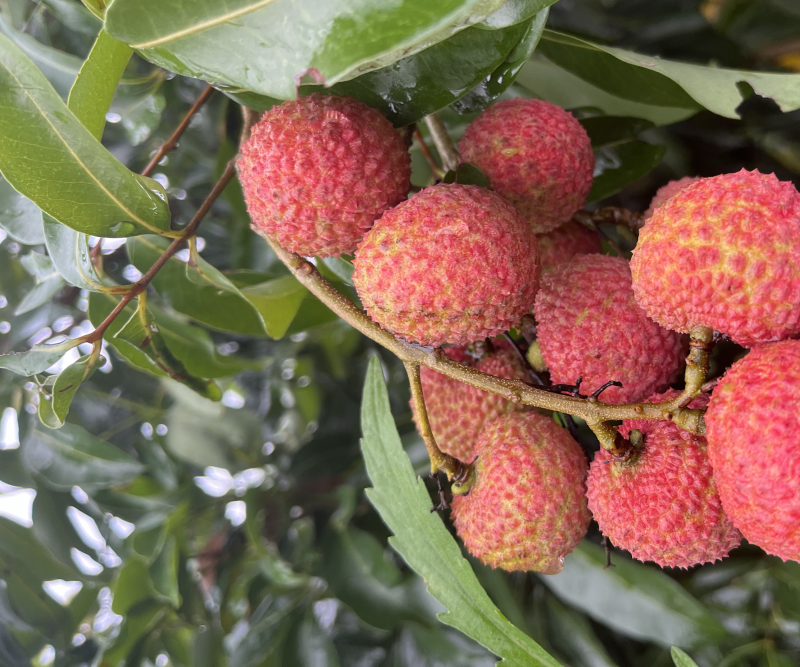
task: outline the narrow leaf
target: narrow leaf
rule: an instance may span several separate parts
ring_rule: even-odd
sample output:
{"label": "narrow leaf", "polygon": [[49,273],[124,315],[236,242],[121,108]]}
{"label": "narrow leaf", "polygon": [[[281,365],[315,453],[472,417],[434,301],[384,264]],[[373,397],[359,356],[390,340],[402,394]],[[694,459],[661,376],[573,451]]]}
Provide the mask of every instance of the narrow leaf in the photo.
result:
{"label": "narrow leaf", "polygon": [[36,245],[45,243],[42,226],[42,213],[38,206],[16,191],[5,179],[0,176],[0,228],[4,229],[14,240],[26,245]]}
{"label": "narrow leaf", "polygon": [[[83,357],[71,364],[58,375],[48,393],[40,390],[40,417],[46,413],[46,418],[41,421],[50,428],[57,429],[63,426],[74,397],[83,382],[89,378],[99,366],[106,361],[99,355],[90,354]],[[41,407],[45,403],[49,404],[48,411],[44,414]]]}
{"label": "narrow leaf", "polygon": [[106,283],[98,274],[92,262],[87,236],[68,227],[56,221],[45,213],[43,224],[44,238],[48,253],[56,268],[63,278],[69,283],[77,287],[91,291],[101,291],[106,289]]}
{"label": "narrow leaf", "polygon": [[111,37],[105,30],[101,30],[87,59],[84,63],[69,95],[68,107],[98,141],[102,139],[103,130],[106,122],[106,114],[109,109],[119,82],[132,54],[132,49],[127,45]]}
{"label": "narrow leaf", "polygon": [[683,650],[674,646],[671,649],[671,654],[675,667],[698,667],[697,663]]}
{"label": "narrow leaf", "polygon": [[170,230],[170,215],[163,187],[155,181],[133,174],[120,163],[86,130],[58,96],[44,76],[14,43],[4,36],[0,36],[0,170],[11,185],[58,221],[78,231],[99,236],[117,237]]}
{"label": "narrow leaf", "polygon": [[373,356],[368,369],[362,406],[363,452],[368,473],[374,488],[367,490],[368,497],[394,535],[389,543],[427,583],[430,593],[449,610],[439,615],[440,620],[462,631],[505,660],[508,665],[557,667],[558,663],[530,638],[510,623],[492,603],[438,515],[430,512],[431,500],[423,483],[414,473],[394,424],[379,359]]}
{"label": "narrow leaf", "polygon": [[31,376],[44,371],[53,365],[63,357],[66,352],[80,344],[80,339],[71,339],[57,344],[35,346],[26,352],[10,353],[0,356],[0,368],[4,368],[20,375]]}

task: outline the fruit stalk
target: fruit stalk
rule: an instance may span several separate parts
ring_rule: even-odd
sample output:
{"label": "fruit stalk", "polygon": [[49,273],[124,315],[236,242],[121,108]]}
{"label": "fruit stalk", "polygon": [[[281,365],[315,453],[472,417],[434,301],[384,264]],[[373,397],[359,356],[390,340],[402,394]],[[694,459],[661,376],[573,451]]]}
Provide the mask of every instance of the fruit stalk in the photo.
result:
{"label": "fruit stalk", "polygon": [[453,143],[442,120],[438,114],[434,113],[425,118],[426,124],[441,158],[444,170],[449,171],[456,170],[460,162],[460,156]]}
{"label": "fruit stalk", "polygon": [[264,236],[278,257],[304,286],[340,317],[356,329],[398,356],[405,363],[424,365],[447,376],[478,388],[498,394],[510,401],[547,410],[566,413],[594,424],[614,420],[644,419],[672,421],[682,429],[698,435],[704,435],[703,409],[680,408],[680,399],[675,399],[659,404],[646,403],[615,405],[603,403],[593,398],[584,399],[545,391],[529,385],[522,381],[500,378],[481,372],[450,359],[440,350],[409,343],[396,337],[373,321],[351,301],[339,292],[323,277],[312,263],[297,254],[289,252],[268,236]]}

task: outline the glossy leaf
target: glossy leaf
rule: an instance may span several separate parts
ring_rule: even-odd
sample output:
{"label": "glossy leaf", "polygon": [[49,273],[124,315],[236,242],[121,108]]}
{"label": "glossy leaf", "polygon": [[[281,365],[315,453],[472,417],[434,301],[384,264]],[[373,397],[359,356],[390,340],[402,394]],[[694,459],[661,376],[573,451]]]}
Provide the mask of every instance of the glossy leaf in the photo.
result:
{"label": "glossy leaf", "polygon": [[441,621],[462,631],[505,660],[510,665],[545,665],[555,667],[559,664],[531,639],[505,619],[480,585],[454,539],[443,525],[440,517],[430,512],[431,501],[423,482],[416,477],[404,451],[392,417],[380,363],[377,357],[372,357],[368,370],[362,405],[363,453],[373,488],[367,490],[368,497],[394,535],[389,543],[428,584],[429,592],[448,609],[438,616]]}
{"label": "glossy leaf", "polygon": [[66,352],[80,344],[80,340],[71,339],[61,343],[35,346],[26,352],[10,353],[0,356],[0,368],[4,368],[20,375],[31,376],[43,372],[62,358]]}
{"label": "glossy leaf", "polygon": [[55,268],[51,259],[38,253],[30,253],[21,258],[20,262],[29,274],[33,276],[37,284],[30,290],[18,304],[14,311],[14,315],[20,315],[31,311],[47,302],[65,286],[65,282]]}
{"label": "glossy leaf", "polygon": [[38,206],[16,191],[5,179],[0,176],[0,227],[8,233],[15,240],[26,245],[36,245],[44,243],[44,235],[42,225],[42,213]]}
{"label": "glossy leaf", "polygon": [[175,609],[181,605],[181,598],[178,585],[179,557],[179,550],[175,537],[169,536],[165,542],[159,554],[150,567],[150,577],[155,592],[170,603]]}
{"label": "glossy leaf", "polygon": [[160,328],[149,310],[140,299],[139,306],[126,323],[113,335],[118,347],[125,345],[142,352],[153,367],[161,370],[169,377],[189,387],[205,398],[216,400],[221,399],[221,392],[219,388],[212,380],[208,380],[192,375],[181,361],[173,354],[161,333]]}
{"label": "glossy leaf", "polygon": [[105,30],[101,30],[87,59],[83,64],[79,74],[69,94],[68,107],[97,140],[101,140],[106,121],[106,115],[109,109],[119,82],[132,54],[132,49],[127,45],[111,37]]}
{"label": "glossy leaf", "polygon": [[4,517],[0,517],[0,559],[7,563],[24,578],[36,578],[39,582],[56,579],[76,580],[76,573],[73,568],[64,565],[54,558],[34,534],[31,529],[23,527]]}
{"label": "glossy leaf", "polygon": [[447,172],[443,179],[443,183],[455,183],[473,185],[491,189],[488,178],[475,166],[466,162],[461,162],[456,170]]}
{"label": "glossy leaf", "polygon": [[282,338],[291,324],[308,292],[293,276],[285,276],[280,278],[241,288],[240,292],[256,309],[263,319],[267,334],[274,339]]}
{"label": "glossy leaf", "polygon": [[144,471],[142,464],[111,444],[92,435],[80,426],[66,423],[60,430],[49,430],[36,426],[30,430],[21,447],[25,467],[54,490],[69,491],[76,485],[88,492],[128,483]]}
{"label": "glossy leaf", "polygon": [[43,224],[44,238],[49,255],[59,273],[69,283],[77,287],[91,291],[101,291],[106,288],[106,282],[98,275],[91,258],[87,236],[59,223],[45,213]]}
{"label": "glossy leaf", "polygon": [[102,27],[102,22],[97,19],[86,7],[71,0],[43,0],[43,3],[54,17],[67,28],[71,31],[90,37],[94,40]]}
{"label": "glossy leaf", "polygon": [[58,96],[42,74],[15,44],[5,37],[0,35],[0,169],[8,182],[58,221],[78,231],[99,236],[117,237],[169,229],[170,215],[163,188],[155,181],[133,174],[115,159],[80,123]]}
{"label": "glossy leaf", "polygon": [[105,360],[102,356],[89,354],[79,359],[59,373],[51,387],[47,389],[40,389],[40,398],[39,415],[45,425],[52,429],[57,429],[63,426],[73,399],[81,385],[85,381],[93,374],[95,370],[104,364]]}
{"label": "glossy leaf", "polygon": [[684,651],[677,647],[673,646],[670,651],[675,667],[698,667],[697,663]]}
{"label": "glossy leaf", "polygon": [[492,14],[503,4],[503,0],[442,0],[432,3],[421,0],[402,0],[388,5],[380,0],[317,0],[300,8],[293,3],[264,0],[232,0],[223,4],[210,0],[187,0],[166,4],[157,0],[116,0],[106,12],[106,28],[110,34],[138,49],[144,57],[172,71],[282,99],[291,99],[301,76],[309,72],[329,85],[351,78],[359,73],[383,67],[445,39]]}
{"label": "glossy leaf", "polygon": [[557,575],[541,577],[542,581],[562,599],[569,604],[584,611],[597,621],[627,636],[642,640],[649,640],[664,646],[690,647],[699,643],[714,643],[725,637],[726,631],[707,609],[676,582],[664,573],[618,554],[614,555],[614,567],[605,569],[605,554],[602,548],[584,541],[566,560],[563,571]]}
{"label": "glossy leaf", "polygon": [[[324,90],[356,98],[379,110],[398,127],[413,123],[457,101],[494,72],[507,58],[529,31],[529,24],[523,23],[499,30],[482,30],[476,27],[469,28],[414,55],[406,57],[384,68],[363,74],[354,79],[337,84]],[[321,87],[304,86],[301,91],[323,90]]]}
{"label": "glossy leaf", "polygon": [[477,27],[491,29],[498,29],[508,27],[528,20],[534,17],[535,15],[553,4],[557,0],[507,0],[501,8],[481,22],[475,25]]}
{"label": "glossy leaf", "polygon": [[800,76],[792,74],[781,74],[735,70],[670,61],[617,48],[602,46],[568,35],[548,30],[543,35],[539,49],[546,57],[590,83],[619,97],[649,104],[689,108],[700,106],[724,117],[739,118],[736,110],[743,100],[739,85],[743,82],[749,84],[757,94],[773,99],[784,112],[800,109]]}

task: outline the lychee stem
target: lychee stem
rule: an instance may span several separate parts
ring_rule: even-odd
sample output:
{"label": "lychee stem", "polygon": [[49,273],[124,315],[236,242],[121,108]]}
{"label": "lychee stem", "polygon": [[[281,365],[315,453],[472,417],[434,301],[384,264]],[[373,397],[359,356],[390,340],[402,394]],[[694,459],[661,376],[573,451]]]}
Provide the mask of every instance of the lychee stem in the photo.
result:
{"label": "lychee stem", "polygon": [[557,412],[563,412],[596,424],[607,421],[637,420],[642,419],[671,421],[682,429],[697,435],[705,435],[704,410],[680,407],[680,397],[659,404],[647,403],[615,405],[549,392],[521,381],[496,377],[459,363],[432,349],[406,342],[383,329],[352,302],[338,291],[324,278],[310,261],[281,247],[274,239],[264,236],[276,254],[304,286],[340,317],[356,329],[398,356],[403,362],[426,366],[442,374],[483,390],[503,396],[506,400]]}
{"label": "lychee stem", "polygon": [[425,118],[426,124],[441,158],[445,171],[453,171],[458,168],[460,161],[460,156],[453,143],[442,120],[438,114],[434,113]]}
{"label": "lychee stem", "polygon": [[445,472],[449,480],[465,480],[469,475],[467,470],[470,466],[441,451],[436,443],[435,438],[429,420],[424,399],[420,371],[420,364],[405,362],[405,366],[410,382],[412,399],[417,417],[419,431],[425,444],[431,463],[431,473],[434,475],[440,471]]}
{"label": "lychee stem", "polygon": [[685,387],[680,397],[679,405],[682,407],[689,404],[695,397],[701,393],[709,372],[710,354],[713,347],[713,329],[699,325],[692,328],[690,332],[690,350],[686,360],[685,379]]}
{"label": "lychee stem", "polygon": [[444,175],[444,171],[437,164],[420,131],[415,127],[412,135],[419,145],[421,152],[425,158],[435,178],[440,180]]}

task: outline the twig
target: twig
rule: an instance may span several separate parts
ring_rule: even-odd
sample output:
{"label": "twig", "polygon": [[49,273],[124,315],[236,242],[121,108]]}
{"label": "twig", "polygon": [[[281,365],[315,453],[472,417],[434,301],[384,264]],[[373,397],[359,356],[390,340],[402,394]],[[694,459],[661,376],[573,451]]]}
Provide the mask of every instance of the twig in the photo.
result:
{"label": "twig", "polygon": [[444,172],[437,164],[430,150],[425,142],[419,129],[415,127],[413,134],[413,136],[419,145],[422,153],[428,163],[431,170],[436,178],[440,179],[444,176]]}
{"label": "twig", "polygon": [[214,88],[209,85],[203,91],[172,134],[159,148],[153,157],[140,174],[144,176],[149,176],[163,157],[177,146],[179,140],[188,127],[193,117],[214,92]]}
{"label": "twig", "polygon": [[[335,289],[308,260],[284,249],[274,239],[264,236],[275,253],[304,286],[339,316],[359,331],[395,354],[405,363],[424,365],[442,374],[470,385],[502,396],[510,401],[553,411],[567,413],[585,420],[591,427],[612,420],[625,420],[642,419],[671,421],[684,430],[701,435],[705,432],[702,409],[679,408],[680,397],[659,404],[647,403],[615,405],[548,392],[519,380],[501,378],[484,373],[421,346],[406,342],[380,327],[350,300]],[[600,438],[605,447],[612,450],[617,430],[609,425],[611,440]]]}
{"label": "twig", "polygon": [[596,225],[603,223],[617,225],[622,225],[634,231],[638,231],[643,227],[645,222],[643,214],[635,212],[619,207],[603,207],[591,212],[584,210],[576,212],[573,216],[574,220],[592,229],[596,229]]}
{"label": "twig", "polygon": [[425,118],[426,124],[441,158],[444,170],[449,171],[457,169],[460,162],[460,157],[451,139],[443,122],[438,114],[434,113]]}
{"label": "twig", "polygon": [[[128,287],[119,303],[97,328],[82,339],[83,342],[94,342],[102,338],[106,330],[116,318],[132,300],[145,291],[152,280],[169,259],[196,233],[198,227],[213,205],[229,183],[236,175],[236,156],[227,163],[225,170],[190,222],[184,229],[179,237],[174,239],[168,247],[144,275],[137,281]],[[240,146],[249,136],[250,130],[257,117],[256,113],[244,108],[244,125],[240,141]]]}

